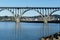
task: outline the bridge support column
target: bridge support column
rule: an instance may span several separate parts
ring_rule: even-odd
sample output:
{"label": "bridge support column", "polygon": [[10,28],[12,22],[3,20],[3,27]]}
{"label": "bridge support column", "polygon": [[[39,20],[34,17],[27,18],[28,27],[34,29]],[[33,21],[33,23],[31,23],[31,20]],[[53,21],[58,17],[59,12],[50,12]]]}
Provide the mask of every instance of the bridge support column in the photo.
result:
{"label": "bridge support column", "polygon": [[18,17],[15,19],[16,23],[20,23],[20,18]]}
{"label": "bridge support column", "polygon": [[44,23],[48,23],[47,17],[44,17],[43,19]]}
{"label": "bridge support column", "polygon": [[21,15],[17,15],[15,18],[16,25],[19,25],[21,20]]}
{"label": "bridge support column", "polygon": [[20,22],[20,18],[18,16],[16,19],[15,17],[15,21],[17,28],[19,26]]}

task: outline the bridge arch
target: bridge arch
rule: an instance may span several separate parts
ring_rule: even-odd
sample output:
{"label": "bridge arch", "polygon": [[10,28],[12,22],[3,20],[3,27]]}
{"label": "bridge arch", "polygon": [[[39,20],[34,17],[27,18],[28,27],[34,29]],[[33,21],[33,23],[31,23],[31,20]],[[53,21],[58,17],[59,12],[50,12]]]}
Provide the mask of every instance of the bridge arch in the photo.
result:
{"label": "bridge arch", "polygon": [[54,11],[50,13],[50,15],[54,14],[56,12],[60,11],[60,10],[54,10]]}
{"label": "bridge arch", "polygon": [[6,9],[0,9],[0,13],[1,12]]}
{"label": "bridge arch", "polygon": [[[15,15],[14,14],[8,10],[6,9],[4,9],[0,11],[0,13],[3,13],[0,15],[4,15],[2,14],[9,16],[8,14],[3,14],[6,13],[10,13],[11,16]],[[6,11],[8,12],[5,12]]]}
{"label": "bridge arch", "polygon": [[38,10],[32,9],[27,9],[29,10],[25,10],[22,14],[22,15],[29,11],[33,10],[34,11],[40,14],[41,17],[43,18],[44,15],[40,12]]}

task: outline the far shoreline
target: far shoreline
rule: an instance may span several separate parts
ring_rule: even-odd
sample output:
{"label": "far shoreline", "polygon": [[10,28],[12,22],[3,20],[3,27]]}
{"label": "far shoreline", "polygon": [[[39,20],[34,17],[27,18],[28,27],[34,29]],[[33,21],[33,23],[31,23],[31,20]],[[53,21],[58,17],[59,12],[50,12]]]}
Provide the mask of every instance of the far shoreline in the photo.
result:
{"label": "far shoreline", "polygon": [[[31,23],[45,23],[42,21],[22,21],[20,22]],[[60,23],[60,19],[59,21],[57,20],[55,21],[48,21],[48,23]],[[0,21],[1,22],[16,22],[14,21]]]}

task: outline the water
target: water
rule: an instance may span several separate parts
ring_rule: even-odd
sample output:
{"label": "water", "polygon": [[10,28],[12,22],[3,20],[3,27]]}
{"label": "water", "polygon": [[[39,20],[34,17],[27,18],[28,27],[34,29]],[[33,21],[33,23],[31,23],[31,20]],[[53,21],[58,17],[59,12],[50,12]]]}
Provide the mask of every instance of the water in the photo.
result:
{"label": "water", "polygon": [[41,23],[25,23],[21,22],[19,25],[19,26],[20,27],[16,26],[15,22],[0,22],[0,40],[40,40],[38,39],[44,36],[48,36],[51,35],[60,31],[60,24],[58,23],[47,23],[49,24],[45,26],[45,24]]}

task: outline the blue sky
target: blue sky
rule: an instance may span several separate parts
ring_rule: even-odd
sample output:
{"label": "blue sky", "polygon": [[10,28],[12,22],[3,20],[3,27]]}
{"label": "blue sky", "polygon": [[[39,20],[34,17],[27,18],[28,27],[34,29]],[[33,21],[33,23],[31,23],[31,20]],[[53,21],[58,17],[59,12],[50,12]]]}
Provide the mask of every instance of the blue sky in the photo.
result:
{"label": "blue sky", "polygon": [[25,6],[29,6],[28,7],[32,6],[36,7],[35,6],[39,7],[37,6],[42,7],[48,6],[46,7],[55,6],[53,7],[58,6],[60,6],[60,0],[0,0],[0,6],[15,6],[13,7],[18,6],[16,7],[20,6],[18,7],[23,6],[21,7]]}
{"label": "blue sky", "polygon": [[[60,7],[60,0],[0,0],[0,7]],[[12,15],[9,11],[5,10],[1,12],[0,11],[0,15]],[[30,11],[26,13],[25,12],[24,16],[27,16],[27,13],[28,14],[30,13],[30,15],[29,15],[28,16],[38,15],[40,15],[38,13],[34,12],[32,14],[32,11]],[[59,14],[60,12],[55,12]]]}

